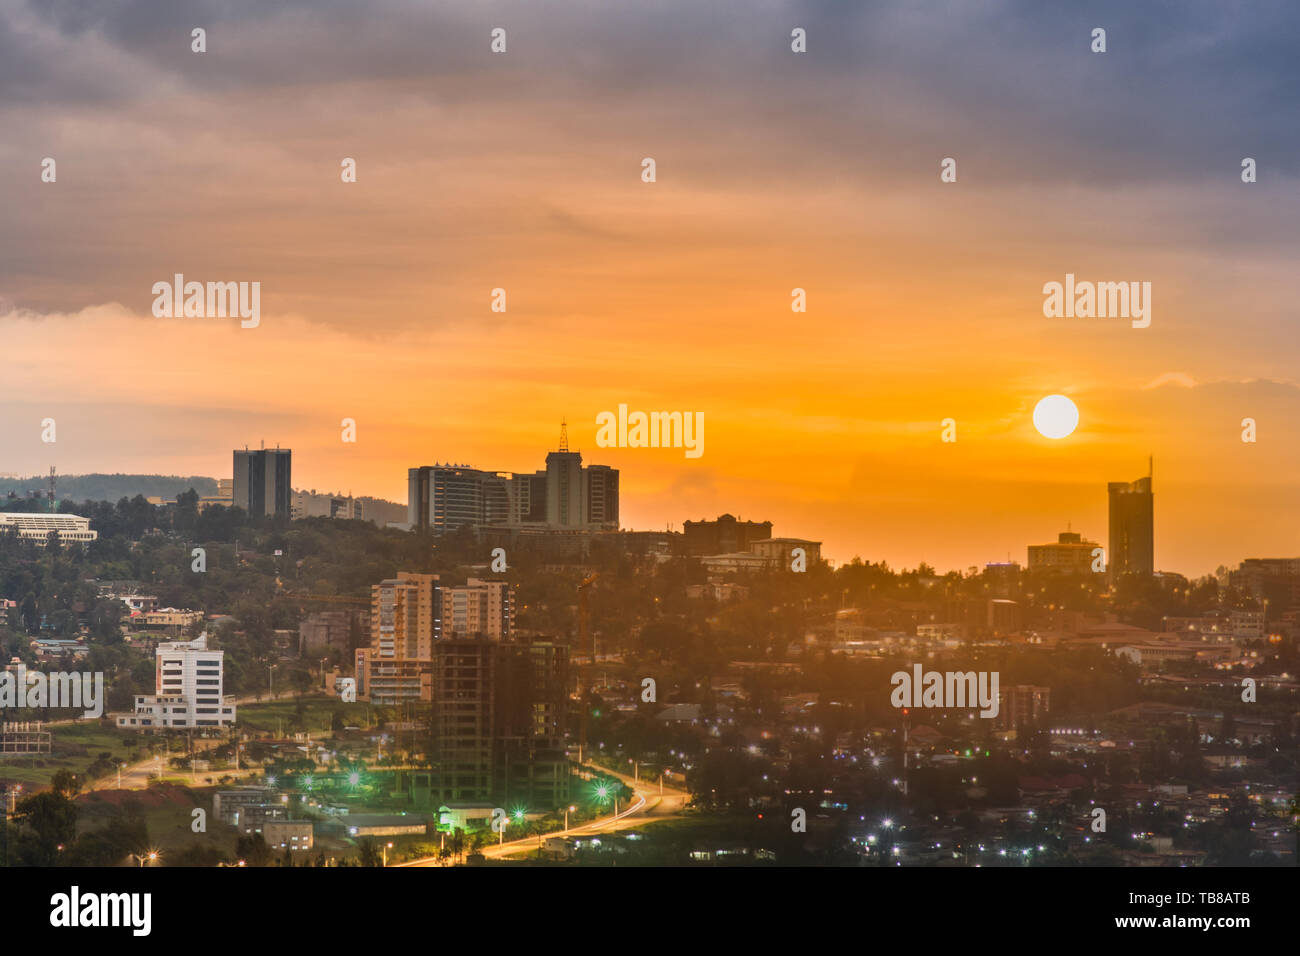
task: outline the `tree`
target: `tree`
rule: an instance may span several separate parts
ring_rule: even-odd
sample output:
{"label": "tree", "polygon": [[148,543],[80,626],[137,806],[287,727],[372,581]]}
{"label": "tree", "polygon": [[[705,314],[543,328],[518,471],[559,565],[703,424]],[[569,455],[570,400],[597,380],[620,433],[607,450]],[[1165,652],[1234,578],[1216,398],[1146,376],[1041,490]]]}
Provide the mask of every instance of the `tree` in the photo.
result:
{"label": "tree", "polygon": [[248,866],[263,867],[268,865],[272,857],[271,850],[260,832],[239,837],[236,842],[236,854],[238,858],[244,860]]}
{"label": "tree", "polygon": [[51,778],[51,786],[56,793],[69,799],[75,797],[80,791],[81,787],[75,776],[65,768],[57,771]]}
{"label": "tree", "polygon": [[359,852],[359,865],[366,867],[379,867],[381,863],[380,854],[375,841],[366,838],[361,840],[358,846]]}
{"label": "tree", "polygon": [[54,791],[48,791],[33,795],[19,802],[15,808],[14,819],[23,824],[25,828],[18,849],[20,859],[27,865],[51,866],[56,864],[60,847],[72,843],[76,834],[77,807],[66,796]]}

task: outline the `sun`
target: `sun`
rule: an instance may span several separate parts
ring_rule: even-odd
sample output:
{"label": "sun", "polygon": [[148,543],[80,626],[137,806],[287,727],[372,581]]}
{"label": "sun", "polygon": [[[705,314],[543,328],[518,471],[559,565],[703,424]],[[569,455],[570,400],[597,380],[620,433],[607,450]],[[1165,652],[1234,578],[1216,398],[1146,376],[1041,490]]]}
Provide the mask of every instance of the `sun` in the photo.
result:
{"label": "sun", "polygon": [[1073,401],[1064,395],[1054,394],[1042,398],[1035,407],[1033,413],[1033,424],[1040,434],[1049,439],[1062,439],[1073,433],[1079,422],[1079,411]]}

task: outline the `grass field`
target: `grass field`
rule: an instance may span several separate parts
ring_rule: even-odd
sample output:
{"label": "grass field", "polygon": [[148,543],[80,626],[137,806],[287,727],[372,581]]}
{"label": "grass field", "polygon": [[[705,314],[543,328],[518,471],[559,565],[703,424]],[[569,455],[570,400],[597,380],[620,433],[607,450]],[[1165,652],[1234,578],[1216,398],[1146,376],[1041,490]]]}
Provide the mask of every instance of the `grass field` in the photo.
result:
{"label": "grass field", "polygon": [[109,753],[112,758],[130,761],[142,746],[134,733],[101,726],[100,721],[91,720],[85,722],[52,726],[52,753],[37,755],[0,755],[0,780],[16,783],[46,785],[54,773],[61,769],[67,769],[79,776],[84,775],[87,769],[101,753]]}
{"label": "grass field", "polygon": [[237,713],[237,725],[244,732],[255,735],[285,735],[297,732],[309,732],[315,735],[330,732],[335,712],[341,713],[344,725],[366,727],[374,721],[374,708],[365,703],[342,703],[336,698],[316,696],[302,698],[303,715],[298,716],[298,702],[292,699],[287,699],[239,705]]}

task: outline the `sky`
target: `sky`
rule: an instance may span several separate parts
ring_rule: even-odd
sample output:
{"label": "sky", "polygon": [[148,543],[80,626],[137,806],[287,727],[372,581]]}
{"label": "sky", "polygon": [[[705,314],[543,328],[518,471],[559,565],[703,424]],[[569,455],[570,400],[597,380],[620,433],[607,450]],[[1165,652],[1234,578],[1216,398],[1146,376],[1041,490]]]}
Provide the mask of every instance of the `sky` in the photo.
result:
{"label": "sky", "polygon": [[[1068,527],[1105,544],[1107,482],[1140,478],[1154,455],[1157,567],[1196,576],[1250,557],[1300,554],[1300,352],[1296,308],[1300,70],[1294,58],[1300,11],[1293,3],[1096,3],[1085,9],[1028,2],[522,2],[49,2],[0,1],[0,272],[0,472],[230,474],[232,448],[292,447],[295,486],[405,500],[407,467],[453,460],[489,470],[534,471],[557,444],[561,419],[584,460],[620,468],[622,525],[655,530],[725,513],[774,522],[774,534],[820,539],[827,557],[960,569],[1024,556]],[[687,459],[682,449],[596,448],[596,415],[619,408],[704,414],[704,455]],[[1070,273],[1082,280],[1151,282],[1151,322],[1043,316],[1043,286]],[[182,272],[188,280],[261,282],[261,324],[216,317],[154,318],[152,285]],[[1082,420],[1069,439],[1043,439],[1029,420],[1036,401],[1057,392],[1075,400]],[[940,182],[940,160],[956,159],[957,182]],[[1256,159],[1258,182],[1242,183],[1242,158]],[[807,30],[807,53],[791,52],[793,28]],[[1106,29],[1107,52],[1091,53],[1093,28]],[[506,29],[506,53],[489,50],[494,27]],[[191,51],[192,28],[206,29],[207,52]],[[342,159],[356,159],[357,182],[341,182]],[[791,312],[792,289],[806,290],[807,313]],[[357,443],[341,441],[343,418],[357,421]],[[43,158],[56,159],[57,181],[41,182]],[[1242,442],[1242,419],[1256,420],[1257,442]],[[56,442],[42,442],[42,419],[56,419]],[[506,312],[490,310],[494,288],[506,289]],[[656,182],[642,182],[643,158],[656,160]],[[956,421],[956,442],[940,441],[945,418]]]}

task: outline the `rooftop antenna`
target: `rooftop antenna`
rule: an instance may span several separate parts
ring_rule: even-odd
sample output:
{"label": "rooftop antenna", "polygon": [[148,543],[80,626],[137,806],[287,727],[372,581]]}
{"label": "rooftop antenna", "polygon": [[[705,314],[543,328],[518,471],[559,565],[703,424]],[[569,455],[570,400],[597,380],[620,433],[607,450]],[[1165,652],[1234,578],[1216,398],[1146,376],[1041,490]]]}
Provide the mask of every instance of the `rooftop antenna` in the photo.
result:
{"label": "rooftop antenna", "polygon": [[561,432],[559,451],[564,452],[568,452],[567,420],[562,419]]}
{"label": "rooftop antenna", "polygon": [[1149,455],[1149,471],[1148,475],[1149,479],[1153,479],[1153,455]]}

